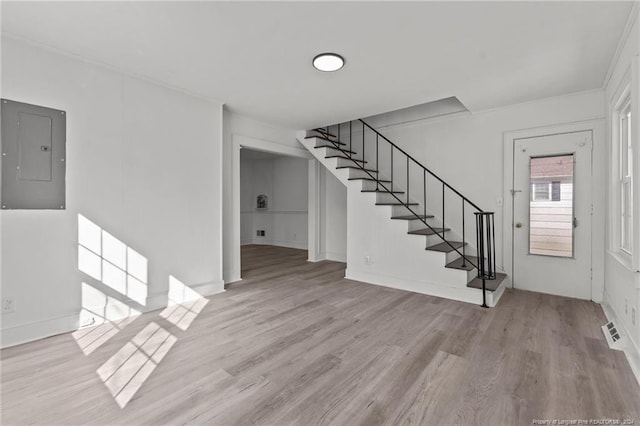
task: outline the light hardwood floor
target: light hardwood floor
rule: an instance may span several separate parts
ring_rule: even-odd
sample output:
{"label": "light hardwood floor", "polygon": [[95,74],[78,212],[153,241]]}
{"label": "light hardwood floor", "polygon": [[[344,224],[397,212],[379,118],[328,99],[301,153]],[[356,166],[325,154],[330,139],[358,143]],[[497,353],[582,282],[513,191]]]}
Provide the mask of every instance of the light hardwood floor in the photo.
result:
{"label": "light hardwood floor", "polygon": [[242,254],[244,282],[230,286],[225,293],[181,307],[146,314],[108,329],[102,326],[2,350],[2,424],[132,424],[309,425],[446,424],[531,425],[533,419],[633,419],[640,424],[640,389],[622,352],[609,350],[600,329],[606,318],[595,303],[528,292],[508,290],[496,308],[486,310],[474,305],[344,280],[344,264],[332,262],[307,263],[305,251],[272,247],[244,246]]}

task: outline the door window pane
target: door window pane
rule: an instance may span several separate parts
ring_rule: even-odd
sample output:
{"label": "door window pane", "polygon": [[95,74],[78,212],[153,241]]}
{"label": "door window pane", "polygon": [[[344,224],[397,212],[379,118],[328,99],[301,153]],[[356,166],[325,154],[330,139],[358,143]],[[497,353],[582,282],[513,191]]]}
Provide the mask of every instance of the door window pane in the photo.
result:
{"label": "door window pane", "polygon": [[544,157],[535,157],[530,159],[530,175],[532,194],[530,205],[529,250],[530,254],[564,257],[573,257],[573,169],[574,161],[573,154],[567,155]]}

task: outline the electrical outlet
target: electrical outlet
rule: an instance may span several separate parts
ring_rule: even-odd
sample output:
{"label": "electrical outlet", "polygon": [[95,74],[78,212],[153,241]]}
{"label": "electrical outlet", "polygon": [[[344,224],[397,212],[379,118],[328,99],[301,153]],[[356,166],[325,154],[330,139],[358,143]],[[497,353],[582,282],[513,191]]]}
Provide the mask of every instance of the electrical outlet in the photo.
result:
{"label": "electrical outlet", "polygon": [[496,200],[496,205],[500,207],[503,205],[503,201],[502,197],[498,197]]}
{"label": "electrical outlet", "polygon": [[368,255],[364,257],[364,259],[365,265],[369,265],[371,264],[371,260],[370,255],[369,257]]}
{"label": "electrical outlet", "polygon": [[90,316],[92,317],[85,318],[80,324],[80,327],[86,327],[94,325],[96,322],[96,320],[94,316]]}
{"label": "electrical outlet", "polygon": [[627,316],[628,314],[628,300],[625,296],[624,305],[624,311]]}
{"label": "electrical outlet", "polygon": [[11,313],[15,311],[15,297],[3,297],[2,300],[2,313]]}
{"label": "electrical outlet", "polygon": [[633,307],[631,309],[631,319],[632,325],[636,326],[636,309],[637,308]]}

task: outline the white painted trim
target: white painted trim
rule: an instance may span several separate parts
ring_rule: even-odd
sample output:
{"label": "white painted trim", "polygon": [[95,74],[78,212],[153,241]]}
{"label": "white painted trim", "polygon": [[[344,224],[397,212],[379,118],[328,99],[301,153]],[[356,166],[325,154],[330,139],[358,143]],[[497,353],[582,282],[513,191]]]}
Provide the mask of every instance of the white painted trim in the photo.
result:
{"label": "white painted trim", "polygon": [[13,327],[5,328],[0,331],[0,348],[5,348],[57,335],[74,331],[78,329],[78,312],[67,316],[19,325]]}
{"label": "white painted trim", "polygon": [[[0,332],[0,348],[5,348],[46,338],[65,333],[76,331],[79,327],[79,313],[74,313],[62,317],[24,324],[2,329]],[[209,297],[224,292],[224,280],[215,280],[190,286],[195,291],[203,297]],[[167,293],[165,292],[148,297],[143,311],[144,313],[166,308],[167,304]]]}
{"label": "white painted trim", "polygon": [[128,71],[104,62],[90,58],[75,54],[71,52],[54,47],[35,41],[28,39],[6,31],[2,31],[2,37],[10,39],[39,49],[57,54],[89,65],[105,69],[115,73],[130,77],[156,85],[200,100],[218,105],[222,107],[225,103],[218,99],[202,95],[149,77],[145,75]]}
{"label": "white painted trim", "polygon": [[623,349],[623,351],[638,382],[640,385],[640,349],[631,337],[633,335],[625,328],[625,323],[619,319],[609,301],[608,293],[605,290],[603,303],[601,305],[606,316],[609,321],[614,321],[617,327],[622,329],[625,335],[626,344]]}
{"label": "white painted trim", "polygon": [[347,262],[347,257],[346,253],[341,253],[329,251],[330,252],[321,252],[318,257],[314,260],[308,260],[312,262],[327,261],[331,261],[345,263]]}
{"label": "white painted trim", "polygon": [[602,88],[606,88],[610,82],[623,50],[629,38],[632,29],[637,19],[639,10],[639,2],[634,0],[630,13],[628,17],[622,34],[619,40],[615,51],[602,84]]}
{"label": "white painted trim", "polygon": [[308,261],[314,262],[320,260],[321,232],[321,168],[321,164],[315,159],[308,160]]}
{"label": "white painted trim", "polygon": [[[444,286],[439,284],[426,281],[417,281],[382,275],[378,273],[374,274],[347,268],[344,278],[356,281],[391,288],[439,297],[469,303],[476,305],[481,305],[482,301],[482,290],[473,288],[463,287]],[[505,289],[499,290],[493,293],[487,291],[487,305],[493,307],[502,295]],[[500,287],[504,287],[503,283]]]}
{"label": "white painted trim", "polygon": [[[607,157],[605,139],[605,122],[603,118],[589,120],[504,132],[503,137],[503,180],[504,184],[503,193],[503,263],[505,272],[509,277],[513,277],[513,198],[510,191],[513,185],[513,172],[514,146],[515,140],[558,134],[585,131],[591,131],[593,147],[592,158],[592,187],[591,200],[593,207],[593,213],[591,223],[592,234],[591,241],[591,265],[593,272],[591,287],[592,300],[599,303],[603,300],[605,248],[603,243],[605,239],[606,177],[606,161]],[[513,278],[509,281],[513,288]],[[602,182],[601,187],[597,182]]]}
{"label": "white painted trim", "polygon": [[257,237],[252,239],[245,243],[242,243],[242,245],[262,245],[275,246],[303,250],[307,250],[307,246],[304,242],[296,241],[276,240]]}
{"label": "white painted trim", "polygon": [[[227,254],[231,256],[231,269],[228,282],[235,282],[241,280],[241,240],[240,217],[241,213],[240,200],[240,149],[247,148],[282,155],[308,159],[311,169],[311,161],[316,159],[306,149],[288,146],[272,141],[252,137],[236,133],[232,133],[231,137],[232,141],[232,151],[231,178],[232,182],[231,205],[231,226],[232,230],[231,243],[231,253]],[[309,228],[308,242],[319,241],[319,234],[315,234],[315,223],[319,221],[319,215],[318,206],[312,211],[311,200],[317,198],[317,188],[316,175],[309,172],[308,194],[309,204],[308,218]]]}

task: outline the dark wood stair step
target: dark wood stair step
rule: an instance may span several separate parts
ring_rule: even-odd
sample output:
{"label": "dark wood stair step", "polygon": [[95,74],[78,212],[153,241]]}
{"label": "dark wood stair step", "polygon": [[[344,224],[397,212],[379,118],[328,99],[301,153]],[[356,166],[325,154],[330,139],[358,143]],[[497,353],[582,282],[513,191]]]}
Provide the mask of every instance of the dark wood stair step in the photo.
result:
{"label": "dark wood stair step", "polygon": [[319,133],[323,135],[333,137],[338,137],[335,135],[330,133],[329,131],[322,128],[316,128],[312,130],[311,131]]}
{"label": "dark wood stair step", "polygon": [[350,154],[354,155],[358,154],[356,152],[348,150],[348,149],[327,144],[320,144],[322,145],[317,145],[313,148],[316,149],[323,148],[327,148],[336,150],[340,150],[341,152]]}
{"label": "dark wood stair step", "polygon": [[367,177],[352,177],[348,178],[349,181],[354,180],[362,180],[385,183],[390,183],[392,182],[388,180],[380,179],[376,180],[375,178]]}
{"label": "dark wood stair step", "polygon": [[433,251],[448,253],[454,251],[454,247],[456,249],[462,248],[463,245],[467,244],[459,241],[448,241],[449,245],[445,242],[440,243],[432,246],[427,247],[426,250]]}
{"label": "dark wood stair step", "polygon": [[404,191],[387,191],[383,189],[379,190],[377,189],[375,190],[363,190],[360,192],[367,193],[372,193],[391,194],[404,194]]}
{"label": "dark wood stair step", "polygon": [[359,160],[360,159],[351,158],[347,156],[336,154],[332,155],[325,156],[326,159],[331,158],[335,158],[349,160],[359,163],[363,164],[368,163],[367,161]]}
{"label": "dark wood stair step", "polygon": [[415,206],[419,205],[419,203],[409,202],[411,203],[399,202],[396,201],[392,202],[378,202],[374,205],[381,206]]}
{"label": "dark wood stair step", "polygon": [[325,137],[321,136],[308,136],[304,138],[306,139],[310,139],[315,138],[333,143],[334,144],[345,146],[346,146],[346,143],[345,143],[335,140]]}
{"label": "dark wood stair step", "polygon": [[409,231],[408,234],[415,235],[423,235],[427,236],[437,234],[441,234],[443,231],[446,232],[450,230],[450,228],[432,228],[434,229],[427,228],[423,228],[425,229],[420,229],[412,231]]}
{"label": "dark wood stair step", "polygon": [[[492,292],[496,290],[506,277],[506,274],[500,273],[496,273],[496,280],[485,280],[485,285],[487,290]],[[482,280],[476,277],[466,285],[470,288],[482,289]]]}
{"label": "dark wood stair step", "polygon": [[469,271],[475,269],[471,262],[476,265],[478,264],[478,258],[475,256],[466,256],[467,259],[463,267],[463,258],[461,257],[445,265],[446,268],[464,270]]}
{"label": "dark wood stair step", "polygon": [[409,215],[395,216],[391,217],[391,219],[396,220],[412,220],[425,219],[429,219],[435,217],[432,215],[426,215],[420,214],[422,215]]}
{"label": "dark wood stair step", "polygon": [[363,168],[357,165],[343,165],[341,166],[337,166],[336,169],[346,169],[344,168],[350,169],[354,169],[362,171],[364,171],[372,173],[378,173],[378,171],[376,170]]}

